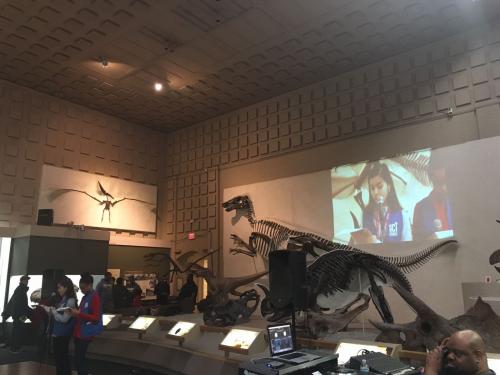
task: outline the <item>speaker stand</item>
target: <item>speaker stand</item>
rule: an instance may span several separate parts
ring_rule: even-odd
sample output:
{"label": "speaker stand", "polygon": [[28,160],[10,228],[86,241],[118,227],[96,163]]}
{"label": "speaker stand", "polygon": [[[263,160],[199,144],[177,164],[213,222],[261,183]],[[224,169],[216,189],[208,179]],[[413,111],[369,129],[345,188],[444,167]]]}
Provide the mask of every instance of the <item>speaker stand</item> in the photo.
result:
{"label": "speaker stand", "polygon": [[292,307],[291,320],[291,326],[292,332],[293,344],[294,348],[297,348],[296,335],[296,320],[295,311],[295,307]]}

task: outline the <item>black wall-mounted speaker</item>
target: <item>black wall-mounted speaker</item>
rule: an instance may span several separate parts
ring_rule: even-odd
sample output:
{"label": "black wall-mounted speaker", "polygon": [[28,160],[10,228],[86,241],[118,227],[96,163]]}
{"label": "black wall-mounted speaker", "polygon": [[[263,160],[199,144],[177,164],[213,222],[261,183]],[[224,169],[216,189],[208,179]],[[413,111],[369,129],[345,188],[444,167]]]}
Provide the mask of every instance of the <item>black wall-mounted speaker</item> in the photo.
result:
{"label": "black wall-mounted speaker", "polygon": [[277,308],[283,308],[292,307],[297,310],[305,309],[307,304],[307,290],[305,285],[306,279],[306,254],[302,251],[276,250],[269,253],[269,284],[271,303]]}
{"label": "black wall-mounted speaker", "polygon": [[37,225],[41,225],[50,226],[53,224],[54,213],[53,209],[39,209],[38,212]]}

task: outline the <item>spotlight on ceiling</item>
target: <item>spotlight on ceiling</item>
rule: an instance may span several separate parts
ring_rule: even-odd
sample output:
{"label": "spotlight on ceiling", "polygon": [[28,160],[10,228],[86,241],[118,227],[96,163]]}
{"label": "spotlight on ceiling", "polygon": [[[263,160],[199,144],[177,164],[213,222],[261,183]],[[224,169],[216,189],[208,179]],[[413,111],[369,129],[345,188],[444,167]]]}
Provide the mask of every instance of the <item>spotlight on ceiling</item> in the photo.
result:
{"label": "spotlight on ceiling", "polygon": [[163,84],[158,82],[154,84],[154,87],[155,91],[159,92],[163,90]]}
{"label": "spotlight on ceiling", "polygon": [[105,57],[99,56],[98,61],[99,59],[99,61],[102,65],[103,67],[107,67],[108,65],[108,61]]}

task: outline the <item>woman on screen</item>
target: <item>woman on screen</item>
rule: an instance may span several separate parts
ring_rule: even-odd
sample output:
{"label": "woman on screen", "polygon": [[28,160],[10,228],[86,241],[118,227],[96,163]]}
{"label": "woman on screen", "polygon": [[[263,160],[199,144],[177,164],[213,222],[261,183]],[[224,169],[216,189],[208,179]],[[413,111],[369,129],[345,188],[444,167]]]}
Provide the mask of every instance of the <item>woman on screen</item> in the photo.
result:
{"label": "woman on screen", "polygon": [[387,242],[410,241],[412,238],[411,225],[408,213],[402,209],[395,191],[392,177],[387,165],[379,162],[370,163],[367,176],[369,192],[369,202],[363,211],[363,228],[371,233],[373,243]]}

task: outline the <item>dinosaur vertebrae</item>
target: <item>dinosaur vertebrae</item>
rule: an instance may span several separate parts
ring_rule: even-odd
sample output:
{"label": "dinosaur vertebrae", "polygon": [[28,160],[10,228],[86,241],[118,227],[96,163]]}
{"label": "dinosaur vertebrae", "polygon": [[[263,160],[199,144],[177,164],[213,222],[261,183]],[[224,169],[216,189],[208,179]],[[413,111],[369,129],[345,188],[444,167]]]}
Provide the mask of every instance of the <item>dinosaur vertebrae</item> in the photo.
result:
{"label": "dinosaur vertebrae", "polygon": [[399,285],[409,291],[413,290],[410,283],[402,271],[395,265],[382,258],[375,255],[361,252],[354,252],[347,250],[337,250],[323,255],[308,266],[307,278],[307,282],[311,290],[314,294],[321,293],[331,294],[337,291],[347,290],[353,278],[357,274],[356,270],[367,272],[374,276],[385,283],[395,284]]}
{"label": "dinosaur vertebrae", "polygon": [[[366,253],[365,252],[351,246],[331,241],[312,233],[303,232],[291,229],[279,223],[268,220],[250,220],[253,230],[251,238],[253,248],[258,253],[265,258],[268,258],[270,251],[286,248],[291,237],[297,237],[307,238],[314,241],[316,246],[326,251],[343,250],[355,252]],[[385,261],[399,268],[405,273],[409,273],[416,270],[422,266],[437,254],[442,247],[450,243],[456,243],[456,240],[449,240],[434,244],[419,252],[408,256],[392,257],[379,256]],[[250,217],[253,217],[253,211],[250,211]]]}
{"label": "dinosaur vertebrae", "polygon": [[268,220],[253,220],[253,210],[249,209],[249,216],[252,220],[249,219],[253,230],[251,238],[253,249],[264,258],[268,258],[270,252],[279,249],[284,249],[287,247],[289,239],[293,237],[306,237],[319,243],[321,248],[328,248],[328,250],[356,250],[348,245],[333,242],[312,233],[304,232],[291,229],[279,223]]}
{"label": "dinosaur vertebrae", "polygon": [[458,242],[455,240],[451,239],[438,243],[434,244],[423,250],[417,253],[411,255],[398,257],[380,257],[401,269],[405,273],[409,273],[421,267],[422,266],[437,254],[442,247],[448,244]]}

